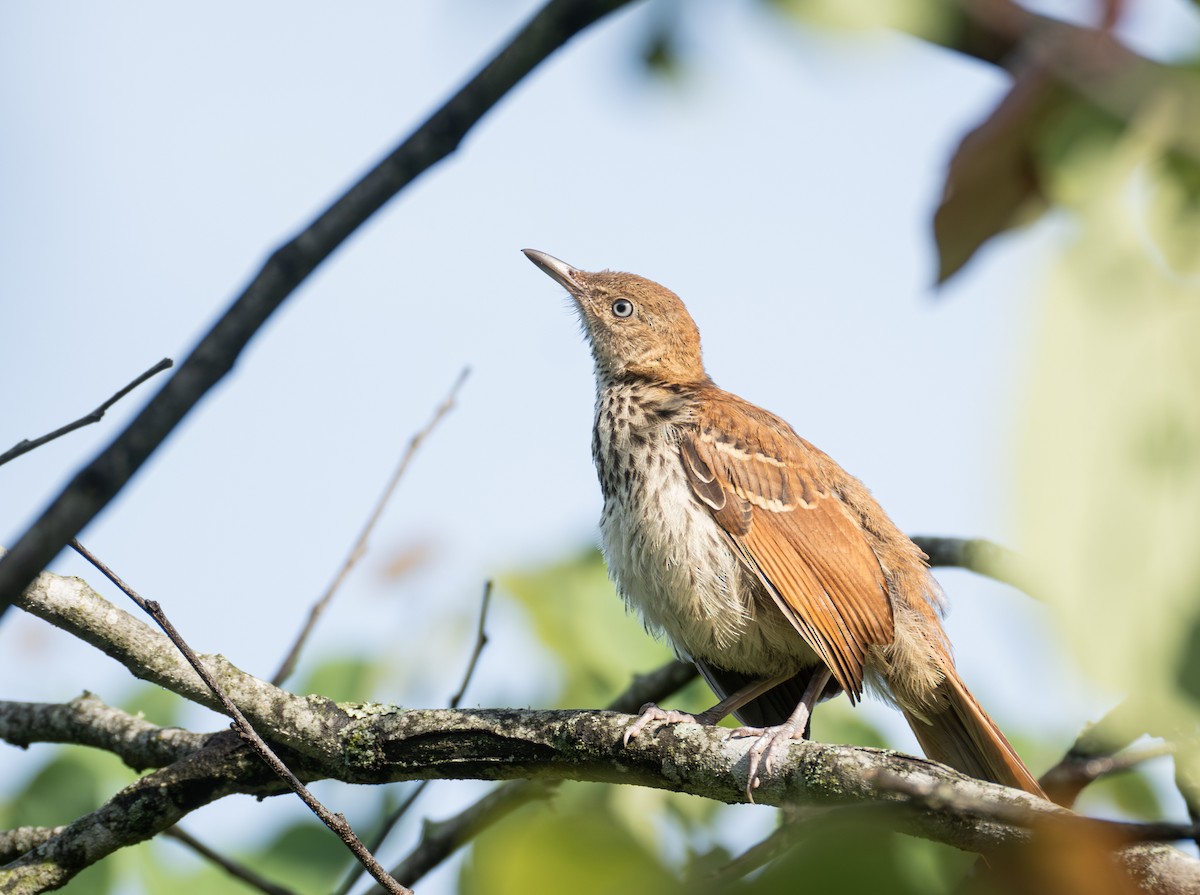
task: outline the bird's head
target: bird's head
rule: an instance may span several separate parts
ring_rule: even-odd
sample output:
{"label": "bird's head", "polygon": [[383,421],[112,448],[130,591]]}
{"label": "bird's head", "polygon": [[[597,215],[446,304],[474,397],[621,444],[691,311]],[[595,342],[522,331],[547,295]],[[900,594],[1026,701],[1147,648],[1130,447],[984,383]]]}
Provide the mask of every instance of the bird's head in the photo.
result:
{"label": "bird's head", "polygon": [[573,299],[592,350],[598,374],[618,378],[636,376],[667,383],[691,383],[706,380],[697,328],[681,300],[675,293],[652,281],[632,274],[605,270],[593,273],[579,270],[543,252],[527,249],[523,252],[530,260],[564,287]]}

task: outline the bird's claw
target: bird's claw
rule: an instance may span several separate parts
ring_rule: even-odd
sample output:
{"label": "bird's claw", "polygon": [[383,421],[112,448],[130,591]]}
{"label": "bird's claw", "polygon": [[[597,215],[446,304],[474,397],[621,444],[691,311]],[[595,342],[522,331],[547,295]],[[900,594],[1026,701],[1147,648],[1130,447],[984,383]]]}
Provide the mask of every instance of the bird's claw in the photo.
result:
{"label": "bird's claw", "polygon": [[771,773],[778,759],[786,755],[791,742],[796,739],[803,739],[804,726],[798,726],[794,721],[790,720],[779,725],[770,727],[741,727],[731,731],[730,738],[757,737],[747,754],[749,764],[746,794],[749,802],[754,803],[753,791],[759,787],[761,782],[760,768],[766,773]]}
{"label": "bird's claw", "polygon": [[639,735],[649,724],[658,721],[674,724],[679,723],[700,723],[694,715],[673,710],[665,710],[653,703],[647,703],[641,707],[638,718],[625,730],[623,737],[623,746],[628,746],[629,741]]}

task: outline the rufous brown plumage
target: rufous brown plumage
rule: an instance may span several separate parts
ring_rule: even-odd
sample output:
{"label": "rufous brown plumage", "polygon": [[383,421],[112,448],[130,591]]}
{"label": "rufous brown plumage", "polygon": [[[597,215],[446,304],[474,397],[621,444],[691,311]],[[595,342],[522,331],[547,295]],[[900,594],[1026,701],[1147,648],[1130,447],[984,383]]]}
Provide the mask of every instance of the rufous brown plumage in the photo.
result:
{"label": "rufous brown plumage", "polygon": [[655,720],[715,722],[731,712],[749,726],[734,733],[760,736],[751,750],[750,790],[790,740],[804,735],[814,703],[842,690],[855,702],[868,687],[899,707],[927,755],[970,775],[1042,794],[1036,780],[958,676],[940,619],[941,593],[921,551],[895,526],[862,484],[778,417],[715,386],[704,371],[697,328],[680,299],[672,291],[639,276],[616,272],[586,273],[542,252],[526,250],[525,255],[566,289],[577,307],[594,358],[597,387],[593,453],[604,497],[601,527],[605,558],[621,596],[698,667],[722,701],[698,717],[648,706],[627,732],[626,742]]}

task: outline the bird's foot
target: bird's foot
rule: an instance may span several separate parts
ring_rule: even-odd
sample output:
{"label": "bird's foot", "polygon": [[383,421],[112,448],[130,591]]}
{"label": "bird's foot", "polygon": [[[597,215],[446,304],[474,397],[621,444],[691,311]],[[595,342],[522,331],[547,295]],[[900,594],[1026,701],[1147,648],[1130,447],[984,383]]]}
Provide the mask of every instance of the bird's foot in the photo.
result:
{"label": "bird's foot", "polygon": [[729,737],[758,737],[748,752],[749,766],[746,793],[749,802],[754,803],[753,792],[761,783],[760,768],[768,774],[772,771],[776,763],[786,755],[791,742],[797,739],[804,739],[804,731],[807,724],[807,716],[799,720],[794,716],[780,725],[769,727],[741,727],[732,731]]}
{"label": "bird's foot", "polygon": [[624,746],[628,746],[629,741],[637,736],[650,724],[657,721],[673,724],[680,723],[704,723],[702,718],[683,712],[672,710],[665,710],[653,703],[647,703],[641,707],[638,718],[625,730],[623,737]]}

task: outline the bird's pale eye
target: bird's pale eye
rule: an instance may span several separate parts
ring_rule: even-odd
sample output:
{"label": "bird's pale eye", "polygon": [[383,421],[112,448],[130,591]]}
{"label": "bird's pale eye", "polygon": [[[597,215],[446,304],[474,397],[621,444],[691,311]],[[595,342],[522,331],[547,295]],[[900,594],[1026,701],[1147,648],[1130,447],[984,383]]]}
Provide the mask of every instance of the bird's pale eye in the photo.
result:
{"label": "bird's pale eye", "polygon": [[632,315],[634,308],[632,301],[622,298],[613,302],[612,307],[612,313],[619,318],[626,318]]}

